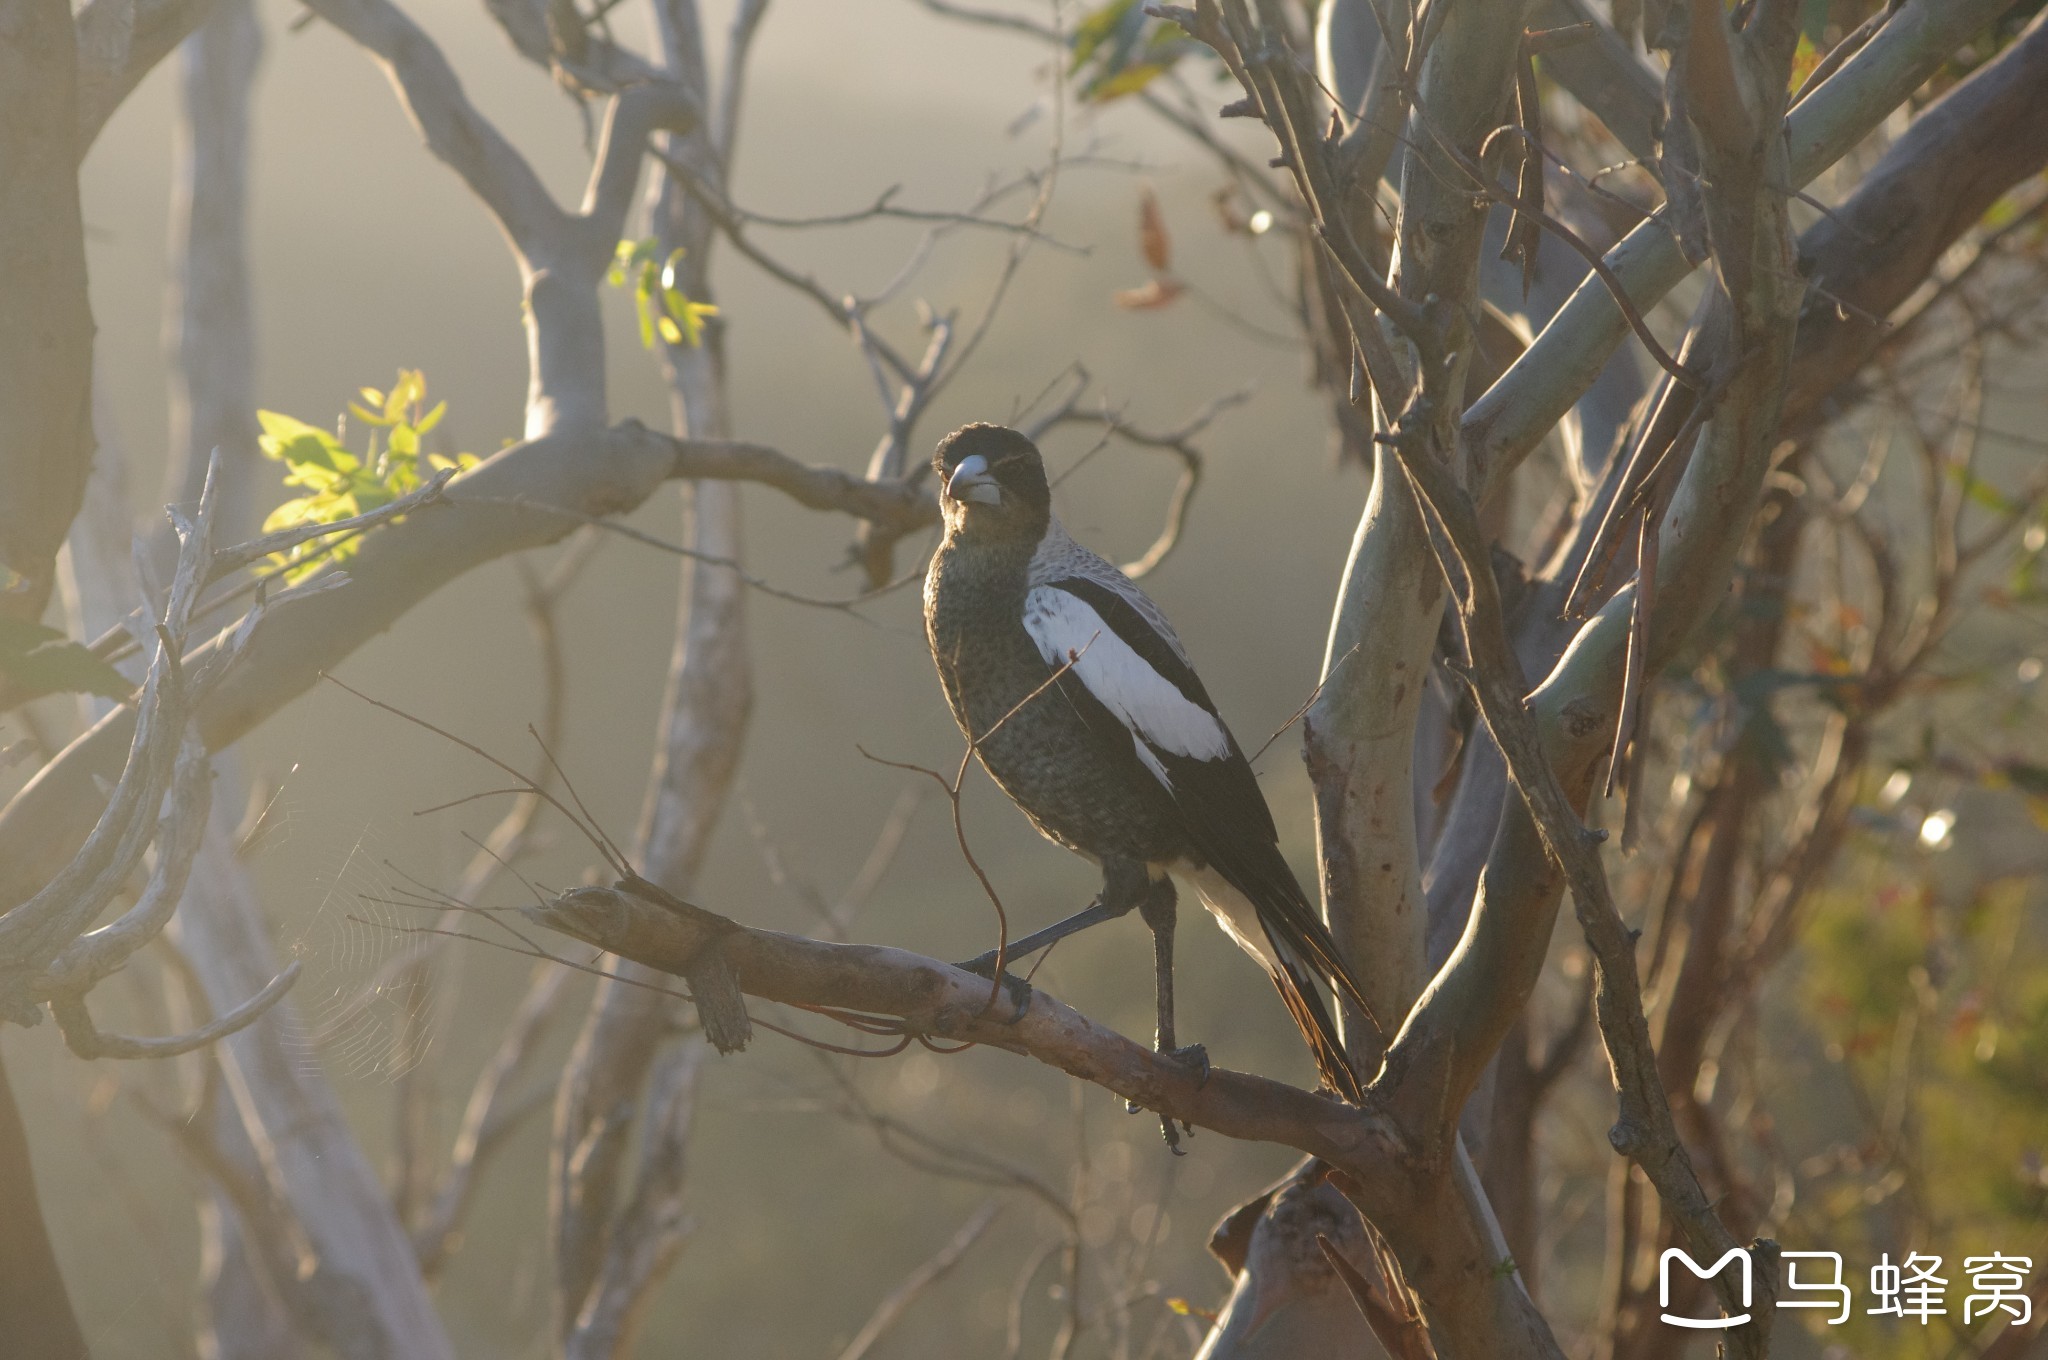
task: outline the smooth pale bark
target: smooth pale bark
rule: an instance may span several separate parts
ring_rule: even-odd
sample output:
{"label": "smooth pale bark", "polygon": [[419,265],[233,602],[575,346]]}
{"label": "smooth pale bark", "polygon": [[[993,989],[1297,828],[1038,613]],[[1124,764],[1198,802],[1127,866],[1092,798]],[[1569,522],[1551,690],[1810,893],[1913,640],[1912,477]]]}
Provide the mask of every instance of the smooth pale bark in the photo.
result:
{"label": "smooth pale bark", "polygon": [[[1363,1056],[1374,1056],[1426,981],[1426,913],[1413,803],[1415,728],[1442,612],[1442,585],[1413,495],[1386,449],[1374,453],[1372,485],[1339,589],[1323,665],[1323,684],[1304,721],[1304,755],[1316,793],[1318,845],[1326,917],[1360,973],[1382,1029],[1381,1044],[1362,1039]],[[1477,333],[1479,250],[1488,212],[1462,184],[1465,172],[1433,138],[1406,140],[1397,159],[1400,201],[1390,282],[1411,303],[1434,297],[1449,310],[1471,312],[1470,332]],[[1440,134],[1471,159],[1500,118],[1511,83],[1523,5],[1452,11],[1422,64],[1420,96]],[[1355,57],[1343,65],[1352,76],[1370,61]],[[1354,236],[1370,236],[1373,223],[1351,223]]]}
{"label": "smooth pale bark", "polygon": [[1829,398],[1891,338],[1870,318],[1890,316],[1929,276],[1944,252],[2004,194],[2048,161],[2048,15],[2037,15],[2018,40],[1924,111],[1860,182],[1845,204],[1810,227],[1801,239],[1800,258],[1812,271],[1813,293],[1801,318],[1800,353],[1786,400],[1789,426],[1829,416]]}
{"label": "smooth pale bark", "polygon": [[[568,1360],[613,1360],[633,1351],[635,1320],[683,1245],[682,1192],[694,1094],[707,1046],[700,1035],[676,1041],[677,1003],[647,988],[609,980],[600,985],[558,1090],[552,1184],[561,1354]],[[691,891],[726,803],[747,725],[753,690],[746,644],[746,585],[734,569],[685,560],[668,685],[634,863],[648,879],[681,896]],[[663,347],[675,432],[682,437],[724,439],[730,432],[720,327],[714,326],[702,347]],[[651,218],[665,259],[682,250],[680,290],[699,302],[710,298],[711,223],[671,175],[662,175],[650,194]],[[697,553],[735,562],[742,554],[738,490],[729,484],[709,483],[685,487],[685,542]],[[656,7],[664,70],[709,103],[701,18],[692,2],[672,0]],[[728,98],[715,124],[670,140],[672,152],[717,178],[731,143],[737,98]],[[626,962],[621,976],[647,982],[659,976],[642,964]],[[628,1165],[627,1135],[637,1124],[640,1148]],[[739,81],[744,52],[729,62],[728,85]],[[573,1165],[563,1160],[567,1148],[580,1151]]]}
{"label": "smooth pale bark", "polygon": [[[1427,915],[1416,821],[1415,729],[1443,615],[1443,583],[1415,497],[1389,448],[1374,451],[1372,486],[1339,590],[1324,665],[1324,684],[1304,721],[1304,755],[1316,793],[1318,845],[1327,916],[1349,955],[1365,972],[1384,1042],[1390,1041],[1427,979]],[[1436,135],[1405,139],[1397,157],[1400,208],[1389,280],[1402,298],[1464,318],[1460,336],[1479,332],[1479,256],[1487,225],[1488,207],[1465,187],[1465,164],[1485,160],[1481,146],[1503,117],[1519,48],[1523,6],[1452,10],[1422,62],[1418,97]],[[1556,1342],[1511,1269],[1502,1271],[1498,1228],[1463,1154],[1434,1160],[1399,1219],[1376,1219],[1443,1355],[1556,1355]],[[1455,1107],[1447,1130],[1411,1135],[1455,1143]],[[1219,1338],[1211,1345],[1218,1357],[1238,1353]],[[1400,346],[1404,337],[1387,324],[1388,341]],[[1370,223],[1353,223],[1353,235],[1372,230]]]}
{"label": "smooth pale bark", "polygon": [[0,1333],[22,1354],[57,1360],[89,1360],[87,1349],[48,1236],[34,1179],[26,1132],[4,1066],[0,1060]]}
{"label": "smooth pale bark", "polygon": [[[1786,118],[1786,189],[1803,188],[1873,130],[1959,48],[2013,6],[2013,0],[1906,0],[1882,29]],[[1465,413],[1460,434],[1462,458],[1470,465],[1470,488],[1483,501],[1501,485],[1507,473],[1540,442],[1596,379],[1608,357],[1631,333],[1605,282],[1590,278],[1538,336],[1535,345]],[[1693,271],[1668,227],[1653,219],[1632,230],[1603,257],[1639,311],[1653,306]]]}
{"label": "smooth pale bark", "polygon": [[[306,1254],[280,1259],[282,1242],[265,1242],[267,1270],[289,1283],[284,1297],[297,1324],[338,1355],[369,1360],[432,1360],[455,1355],[417,1267],[411,1241],[393,1214],[383,1186],[358,1144],[331,1087],[317,1069],[307,1071],[297,1016],[288,1001],[247,1029],[223,1042],[217,1051],[234,1113],[245,1130],[273,1200],[302,1235]],[[194,868],[186,902],[175,921],[176,939],[200,976],[210,1001],[218,1010],[251,994],[277,972],[276,957],[259,904],[224,837]]]}
{"label": "smooth pale bark", "polygon": [[170,254],[173,265],[166,320],[166,347],[170,364],[170,453],[163,498],[172,503],[196,502],[212,449],[221,449],[226,480],[218,510],[224,543],[253,538],[270,501],[281,498],[276,475],[264,476],[256,442],[255,346],[248,250],[248,179],[251,89],[264,44],[252,0],[210,0],[209,15],[183,49],[180,74],[181,117],[174,132]]}
{"label": "smooth pale bark", "polygon": [[[93,637],[119,626],[126,613],[143,599],[133,551],[137,536],[127,480],[125,448],[112,421],[108,383],[95,383],[95,431],[97,450],[85,499],[71,529],[61,561],[67,616],[74,636]],[[302,1352],[300,1338],[293,1332],[280,1287],[244,1235],[231,1202],[217,1190],[200,1203],[202,1300],[196,1325],[201,1360],[291,1360]],[[181,910],[208,909],[209,896],[194,894],[223,859],[233,867],[230,828],[240,813],[230,778],[216,780],[213,811],[193,865]],[[220,1162],[255,1184],[263,1173],[233,1108],[222,1101],[214,1111],[213,1145]],[[102,719],[113,706],[109,699],[80,695],[80,712],[87,725]],[[141,680],[143,659],[137,655],[118,667],[133,680]],[[211,999],[216,1006],[235,1004],[216,992]]]}
{"label": "smooth pale bark", "polygon": [[[255,442],[255,348],[247,244],[250,92],[263,45],[251,0],[213,0],[210,13],[184,49],[181,94],[185,113],[176,144],[171,249],[175,268],[166,329],[171,361],[172,464],[165,493],[175,501],[192,497],[212,450],[221,449],[227,481],[219,511],[229,540],[254,534],[275,490],[266,493]],[[284,1172],[280,1207],[320,1252],[319,1276],[332,1274],[338,1294],[357,1297],[396,1357],[453,1353],[430,1297],[411,1258],[409,1239],[324,1074],[290,1047],[295,1016],[251,1030],[219,1056],[239,1074],[230,1087],[248,1098],[217,1109],[217,1142],[232,1164]],[[212,1214],[218,1260],[207,1280],[207,1326],[221,1355],[257,1357],[282,1343],[296,1349],[312,1339],[333,1344],[323,1300],[279,1279],[276,1243],[263,1241],[267,1226],[242,1221],[217,1187]],[[246,976],[263,973],[275,953],[253,884],[236,855],[231,827],[240,810],[240,779],[228,777],[216,789],[216,809],[180,911],[189,956],[215,1010],[232,1003]]]}
{"label": "smooth pale bark", "polygon": [[89,0],[79,8],[76,19],[78,58],[77,156],[82,159],[110,118],[143,78],[209,17],[216,0]]}
{"label": "smooth pale bark", "polygon": [[[297,1018],[286,1003],[215,1050],[234,1098],[220,1105],[213,1149],[224,1162],[270,1190],[266,1222],[243,1224],[225,1202],[215,1201],[207,1246],[217,1273],[209,1292],[206,1322],[216,1356],[284,1357],[307,1336],[360,1360],[409,1360],[454,1355],[381,1184],[363,1154],[324,1075],[305,1064]],[[224,796],[215,808],[170,929],[201,981],[209,1007],[216,1015],[243,1001],[276,975],[279,967],[252,883],[236,858],[231,826],[240,806]],[[121,484],[115,440],[105,440],[101,473],[68,545],[75,590],[74,617],[82,630],[111,627],[142,594],[127,546],[117,538],[128,508],[114,499]]]}
{"label": "smooth pale bark", "polygon": [[38,619],[55,587],[55,559],[82,498],[91,463],[91,374],[94,328],[88,301],[83,221],[78,189],[77,56],[72,16],[67,0],[0,0],[0,224],[0,488],[0,619]]}
{"label": "smooth pale bark", "polygon": [[1211,1247],[1232,1277],[1232,1290],[1194,1360],[1293,1360],[1305,1356],[1343,1357],[1347,1360],[1386,1360],[1386,1351],[1373,1335],[1349,1290],[1325,1257],[1317,1239],[1326,1239],[1375,1284],[1380,1278],[1370,1262],[1361,1221],[1352,1206],[1328,1184],[1307,1185],[1295,1176],[1229,1214],[1212,1237]]}

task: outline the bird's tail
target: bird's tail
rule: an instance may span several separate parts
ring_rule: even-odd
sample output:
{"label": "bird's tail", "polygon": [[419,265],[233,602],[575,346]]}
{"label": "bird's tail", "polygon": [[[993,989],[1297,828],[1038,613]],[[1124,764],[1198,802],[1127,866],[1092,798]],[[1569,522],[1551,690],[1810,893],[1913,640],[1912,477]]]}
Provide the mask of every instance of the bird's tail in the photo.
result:
{"label": "bird's tail", "polygon": [[1273,872],[1232,874],[1215,868],[1197,876],[1197,886],[1206,904],[1240,945],[1261,959],[1310,1049],[1325,1084],[1355,1104],[1361,1097],[1362,1086],[1318,985],[1328,985],[1336,996],[1352,1003],[1378,1028],[1378,1023],[1329,932],[1276,851]]}
{"label": "bird's tail", "polygon": [[1354,1105],[1362,1101],[1363,1089],[1335,1024],[1308,969],[1282,949],[1279,963],[1270,974],[1290,1014],[1309,1046],[1323,1083]]}

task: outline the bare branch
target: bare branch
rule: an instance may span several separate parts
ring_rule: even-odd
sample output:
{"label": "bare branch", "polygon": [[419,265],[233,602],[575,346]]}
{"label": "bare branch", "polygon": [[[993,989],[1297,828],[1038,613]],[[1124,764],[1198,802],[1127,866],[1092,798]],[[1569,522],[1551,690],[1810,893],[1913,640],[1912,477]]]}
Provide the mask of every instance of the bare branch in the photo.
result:
{"label": "bare branch", "polygon": [[940,1250],[918,1266],[878,1304],[872,1315],[838,1356],[836,1360],[862,1360],[919,1297],[957,1266],[998,1214],[999,1205],[990,1200],[970,1216]]}
{"label": "bare branch", "polygon": [[1204,1085],[1191,1072],[1078,1014],[1041,991],[1012,983],[1007,1011],[988,1013],[989,980],[905,951],[881,946],[831,943],[751,928],[693,907],[684,913],[629,893],[589,888],[520,911],[536,923],[666,974],[687,974],[702,950],[717,940],[749,995],[812,1009],[824,1008],[899,1018],[902,1031],[957,1041],[970,1041],[1026,1054],[1179,1120],[1242,1138],[1289,1143],[1297,1136],[1349,1162],[1385,1133],[1370,1113],[1260,1077],[1217,1070]]}
{"label": "bare branch", "polygon": [[[1782,183],[1789,189],[1802,188],[1871,130],[1964,42],[2009,7],[2009,0],[1906,0],[1886,26],[1790,115],[1786,124],[1787,168]],[[1465,414],[1461,423],[1460,456],[1472,469],[1470,481],[1483,503],[1504,472],[1520,461],[1586,391],[1627,328],[1601,281],[1590,279],[1556,315],[1525,354]],[[1668,224],[1657,216],[1633,230],[1604,257],[1639,308],[1651,305],[1691,272]]]}
{"label": "bare branch", "polygon": [[259,1019],[281,1000],[301,973],[301,965],[296,959],[259,992],[202,1027],[183,1035],[158,1038],[138,1038],[100,1032],[91,1020],[83,994],[68,994],[53,998],[50,1006],[70,1049],[81,1058],[156,1059],[174,1057],[202,1048],[241,1030]]}
{"label": "bare branch", "polygon": [[90,0],[77,12],[78,100],[77,154],[81,160],[115,111],[150,72],[207,19],[214,0]]}
{"label": "bare branch", "polygon": [[459,175],[490,210],[519,249],[530,257],[543,255],[567,230],[567,214],[555,203],[527,162],[470,100],[441,49],[417,24],[388,0],[314,0],[312,10],[379,58],[432,152]]}
{"label": "bare branch", "polygon": [[1026,1055],[1179,1121],[1242,1139],[1280,1143],[1350,1171],[1398,1251],[1409,1283],[1433,1306],[1452,1337],[1499,1340],[1498,1356],[1561,1358],[1562,1354],[1500,1257],[1496,1238],[1473,1230],[1480,1218],[1459,1177],[1431,1177],[1417,1150],[1370,1096],[1362,1109],[1260,1077],[1217,1069],[1204,1079],[1074,1011],[1045,992],[1010,979],[1000,1007],[990,1011],[988,980],[934,960],[889,947],[829,943],[748,927],[676,900],[663,905],[632,892],[589,887],[521,911],[541,925],[671,975],[684,976],[714,943],[748,994],[858,1023],[865,1033],[892,1032],[995,1047]]}

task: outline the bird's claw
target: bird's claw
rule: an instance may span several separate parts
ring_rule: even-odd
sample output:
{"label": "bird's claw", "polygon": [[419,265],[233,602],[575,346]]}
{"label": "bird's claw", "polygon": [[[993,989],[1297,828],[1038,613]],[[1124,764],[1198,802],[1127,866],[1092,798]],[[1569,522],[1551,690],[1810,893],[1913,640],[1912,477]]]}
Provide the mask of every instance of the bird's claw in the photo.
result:
{"label": "bird's claw", "polygon": [[1204,1045],[1198,1043],[1162,1051],[1160,1056],[1193,1069],[1197,1088],[1205,1087],[1211,1077],[1212,1065]]}
{"label": "bird's claw", "polygon": [[1014,1024],[1021,1023],[1029,1011],[1034,989],[1028,981],[1006,972],[1003,976],[1002,983],[1005,992],[1015,1008],[1013,1016],[1007,1023]]}
{"label": "bird's claw", "polygon": [[[1014,1008],[1009,1017],[1001,1023],[1017,1024],[1022,1022],[1029,1010],[1034,990],[1031,984],[1024,979],[1005,971],[1002,978],[1002,987],[1005,995]],[[979,968],[973,966],[978,960],[956,966],[982,977],[994,980],[993,967]],[[987,956],[992,964],[993,955]]]}
{"label": "bird's claw", "polygon": [[[1206,1086],[1211,1073],[1211,1064],[1204,1045],[1192,1044],[1175,1048],[1156,1050],[1158,1056],[1194,1070],[1197,1089]],[[1176,1129],[1176,1123],[1170,1116],[1162,1115],[1160,1119],[1163,1138],[1170,1152],[1176,1156],[1184,1156],[1185,1152],[1180,1143],[1182,1133],[1192,1137],[1193,1126],[1183,1121]],[[1126,1112],[1132,1114],[1142,1113],[1144,1108],[1134,1101],[1126,1100]]]}
{"label": "bird's claw", "polygon": [[993,978],[995,966],[998,956],[998,951],[990,950],[971,959],[954,965],[961,970],[987,978]]}

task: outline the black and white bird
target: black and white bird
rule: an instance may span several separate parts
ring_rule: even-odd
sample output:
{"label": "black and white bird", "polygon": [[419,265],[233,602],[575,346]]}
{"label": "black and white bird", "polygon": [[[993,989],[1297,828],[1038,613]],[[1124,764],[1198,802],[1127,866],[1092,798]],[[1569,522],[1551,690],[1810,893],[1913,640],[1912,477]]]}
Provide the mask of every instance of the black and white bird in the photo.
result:
{"label": "black and white bird", "polygon": [[1206,1063],[1199,1047],[1175,1049],[1172,980],[1175,873],[1188,879],[1227,933],[1264,964],[1309,1045],[1325,1084],[1355,1102],[1360,1088],[1317,984],[1328,985],[1364,1009],[1357,985],[1278,847],[1276,827],[1255,775],[1159,608],[1114,565],[1075,542],[1054,515],[1042,457],[1028,437],[1004,427],[972,423],[941,440],[935,455],[946,532],[925,576],[927,638],[952,712],[990,775],[1046,837],[1100,864],[1105,886],[1092,907],[1011,947],[1018,958],[1088,925],[1139,909],[1155,940],[1159,1049]]}

